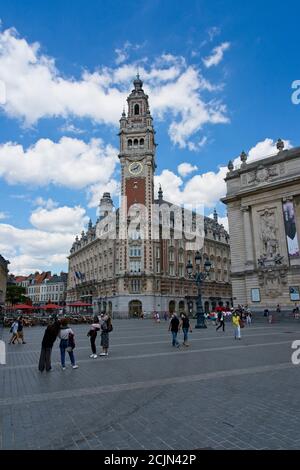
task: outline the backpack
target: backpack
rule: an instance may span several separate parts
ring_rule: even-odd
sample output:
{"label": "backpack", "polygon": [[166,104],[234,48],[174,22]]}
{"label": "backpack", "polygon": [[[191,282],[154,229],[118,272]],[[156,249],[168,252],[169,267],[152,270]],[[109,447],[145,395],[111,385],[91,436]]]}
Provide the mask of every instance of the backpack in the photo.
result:
{"label": "backpack", "polygon": [[68,347],[65,349],[69,352],[73,351],[73,350],[75,347],[74,334],[70,333],[69,332],[68,343]]}

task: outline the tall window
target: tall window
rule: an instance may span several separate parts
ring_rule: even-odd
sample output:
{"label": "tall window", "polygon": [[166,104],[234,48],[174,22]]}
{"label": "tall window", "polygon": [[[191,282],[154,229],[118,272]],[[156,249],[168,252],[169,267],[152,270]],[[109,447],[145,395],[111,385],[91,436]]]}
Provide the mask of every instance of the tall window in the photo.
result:
{"label": "tall window", "polygon": [[136,104],[134,106],[134,113],[135,115],[139,115],[139,106],[140,105]]}
{"label": "tall window", "polygon": [[157,261],[156,264],[156,273],[160,273],[160,268],[161,270],[160,265],[160,261]]}
{"label": "tall window", "polygon": [[127,144],[129,149],[130,148],[132,147],[132,139],[129,139]]}
{"label": "tall window", "polygon": [[134,139],[134,143],[133,141],[134,147],[138,147],[138,139]]}
{"label": "tall window", "polygon": [[141,272],[141,262],[139,261],[130,261],[130,271],[133,272]]}
{"label": "tall window", "polygon": [[134,246],[130,247],[130,256],[133,257],[140,257],[141,255],[141,250],[140,246]]}
{"label": "tall window", "polygon": [[143,147],[144,147],[144,138],[141,138],[140,141],[140,146]]}
{"label": "tall window", "polygon": [[131,282],[131,286],[132,292],[136,292],[134,293],[140,292],[141,288],[141,283],[139,279],[133,279]]}

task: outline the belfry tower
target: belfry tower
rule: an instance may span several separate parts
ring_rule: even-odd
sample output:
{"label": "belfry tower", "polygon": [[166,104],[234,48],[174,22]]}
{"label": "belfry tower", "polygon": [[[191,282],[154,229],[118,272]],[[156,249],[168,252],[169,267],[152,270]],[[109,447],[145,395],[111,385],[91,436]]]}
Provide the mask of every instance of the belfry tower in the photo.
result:
{"label": "belfry tower", "polygon": [[[130,213],[130,208],[135,205],[146,208],[145,212],[147,220],[146,229],[147,234],[135,233],[132,238],[130,237],[127,244],[123,243],[123,247],[120,258],[121,264],[120,269],[131,273],[143,272],[148,273],[152,272],[153,268],[151,233],[152,207],[154,200],[154,184],[153,179],[156,166],[155,161],[156,144],[155,143],[155,132],[153,126],[153,121],[149,107],[148,98],[143,89],[143,83],[138,74],[133,82],[134,87],[127,99],[128,107],[128,115],[123,111],[120,121],[120,150],[119,157],[121,165],[121,198],[126,197],[127,209]],[[141,253],[140,260],[131,258],[130,253],[138,253]],[[140,250],[135,251],[130,249],[131,245],[135,245],[140,242]]]}

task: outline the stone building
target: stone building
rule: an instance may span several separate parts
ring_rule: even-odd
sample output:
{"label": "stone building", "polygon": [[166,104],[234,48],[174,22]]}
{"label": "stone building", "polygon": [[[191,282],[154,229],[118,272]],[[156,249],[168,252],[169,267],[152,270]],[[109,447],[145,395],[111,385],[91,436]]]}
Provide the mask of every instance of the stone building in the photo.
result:
{"label": "stone building", "polygon": [[[142,82],[138,76],[134,81],[134,88],[128,98],[128,115],[124,110],[120,120],[120,130],[121,200],[120,208],[115,209],[109,193],[104,193],[99,206],[99,218],[94,226],[90,220],[87,232],[83,231],[80,238],[76,237],[69,256],[68,301],[84,300],[93,303],[95,312],[106,310],[122,316],[139,314],[142,310],[147,313],[180,310],[195,312],[196,289],[195,282],[187,277],[186,266],[189,261],[194,262],[195,253],[183,233],[183,227],[188,225],[184,214],[182,225],[178,224],[175,213],[181,213],[183,209],[164,200],[162,189],[159,190],[158,198],[154,198],[154,181],[156,151],[155,132],[149,108],[148,97],[143,91]],[[203,234],[202,252],[203,262],[207,257],[213,262],[213,268],[209,280],[205,281],[203,292],[204,308],[208,310],[219,304],[231,305],[230,262],[229,235],[218,221],[216,211],[213,219],[205,217],[203,221]],[[197,217],[196,213],[191,213],[192,224],[196,223]],[[170,235],[166,237],[162,233],[166,224]],[[167,221],[162,213],[169,210]]]}
{"label": "stone building", "polygon": [[26,294],[31,300],[34,305],[43,305],[49,303],[55,303],[63,305],[66,299],[67,279],[67,273],[61,272],[60,275],[55,274],[51,275],[51,272],[45,272],[41,273],[36,273],[27,277],[27,278],[22,280],[22,285],[26,287]]}
{"label": "stone building", "polygon": [[5,304],[6,295],[6,291],[8,276],[8,267],[9,261],[5,260],[0,254],[0,310]]}
{"label": "stone building", "polygon": [[299,300],[300,268],[300,148],[284,150],[284,143],[280,139],[277,143],[278,153],[260,160],[247,163],[247,155],[243,152],[241,156],[241,164],[239,168],[234,169],[232,162],[229,162],[226,180],[227,186],[227,195],[222,201],[227,205],[231,248],[231,275],[234,304],[248,304],[253,310],[274,309],[279,304],[283,310],[290,311]]}

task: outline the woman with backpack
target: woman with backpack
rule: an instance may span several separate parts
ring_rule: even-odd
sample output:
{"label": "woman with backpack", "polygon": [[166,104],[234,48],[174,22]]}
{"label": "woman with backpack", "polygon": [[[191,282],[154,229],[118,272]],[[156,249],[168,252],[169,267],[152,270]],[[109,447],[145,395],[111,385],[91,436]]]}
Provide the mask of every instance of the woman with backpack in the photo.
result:
{"label": "woman with backpack", "polygon": [[68,325],[68,321],[66,317],[61,320],[61,327],[59,332],[60,344],[61,362],[62,370],[66,370],[65,363],[65,354],[67,350],[70,358],[71,364],[73,369],[77,369],[78,367],[75,362],[74,352],[73,351],[75,347],[74,337],[74,333]]}
{"label": "woman with backpack", "polygon": [[100,353],[100,356],[108,356],[109,340],[109,334],[113,329],[111,319],[109,315],[104,315],[103,320],[101,326],[101,339],[102,353]]}
{"label": "woman with backpack", "polygon": [[38,368],[41,373],[45,368],[48,373],[51,369],[51,356],[53,345],[56,340],[60,330],[60,324],[59,319],[55,318],[53,323],[49,324],[46,329],[43,337],[41,350]]}
{"label": "woman with backpack", "polygon": [[90,329],[88,333],[89,338],[90,336],[90,341],[92,353],[89,357],[94,359],[97,358],[96,350],[96,346],[95,342],[97,337],[97,333],[100,329],[99,319],[98,316],[95,315],[93,320],[93,324],[92,324]]}

